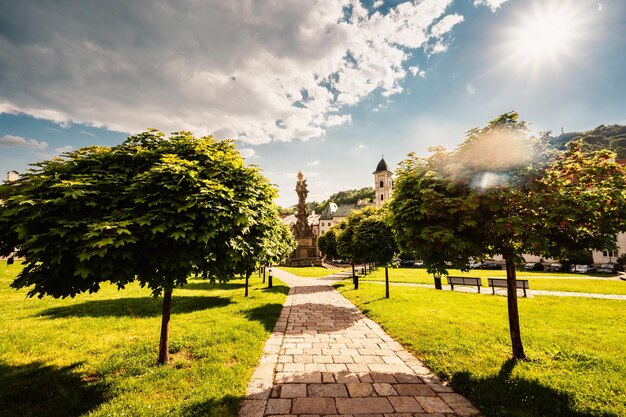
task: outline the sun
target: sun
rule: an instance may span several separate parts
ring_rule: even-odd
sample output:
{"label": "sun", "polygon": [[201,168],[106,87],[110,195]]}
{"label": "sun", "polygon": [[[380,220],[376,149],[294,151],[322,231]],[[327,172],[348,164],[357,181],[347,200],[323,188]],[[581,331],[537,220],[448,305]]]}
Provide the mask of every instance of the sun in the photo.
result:
{"label": "sun", "polygon": [[581,56],[580,50],[592,35],[589,8],[580,6],[588,2],[565,0],[545,0],[534,2],[522,12],[514,16],[500,34],[500,45],[498,49],[502,61],[519,72],[529,75],[536,75],[550,69],[556,70],[572,63]]}

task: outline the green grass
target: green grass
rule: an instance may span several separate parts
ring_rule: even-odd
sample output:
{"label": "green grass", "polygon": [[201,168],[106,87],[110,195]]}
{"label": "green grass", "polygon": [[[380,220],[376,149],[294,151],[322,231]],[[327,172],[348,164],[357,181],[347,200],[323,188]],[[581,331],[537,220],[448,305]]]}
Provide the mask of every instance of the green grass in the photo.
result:
{"label": "green grass", "polygon": [[438,374],[451,382],[454,389],[470,398],[485,415],[503,417],[577,417],[598,416],[609,417],[626,416],[626,325],[624,321],[624,301],[555,297],[519,298],[522,337],[529,361],[511,361],[506,302],[505,297],[486,297],[415,287],[391,287],[391,299],[384,299],[384,287],[365,283],[356,292],[346,281],[336,285],[342,293]]}
{"label": "green grass", "polygon": [[73,299],[27,299],[25,290],[16,291],[8,286],[21,267],[1,265],[0,270],[0,387],[0,417],[64,416],[234,416],[253,370],[262,352],[262,347],[280,313],[288,288],[275,279],[273,289],[268,291],[254,275],[251,280],[250,298],[245,299],[242,280],[213,285],[201,280],[193,280],[183,289],[174,289],[170,334],[171,363],[166,366],[156,366],[162,299],[151,298],[148,290],[132,285],[121,291],[106,285],[96,294],[80,295]]}
{"label": "green grass", "polygon": [[324,277],[332,274],[340,270],[333,270],[321,267],[285,267],[281,266],[280,269],[290,273],[301,277],[314,278]]}
{"label": "green grass", "polygon": [[[581,275],[559,273],[520,271],[516,277],[529,280],[530,289],[556,291],[626,295],[626,282],[607,276],[592,277]],[[433,284],[433,276],[429,274],[422,268],[389,268],[389,282],[421,283],[426,284]],[[483,285],[487,288],[487,277],[506,277],[505,271],[497,270],[474,270],[464,273],[459,270],[449,270],[450,276],[467,276],[483,278]],[[384,281],[384,267],[379,269],[359,279],[365,281]],[[441,282],[446,283],[444,277]]]}

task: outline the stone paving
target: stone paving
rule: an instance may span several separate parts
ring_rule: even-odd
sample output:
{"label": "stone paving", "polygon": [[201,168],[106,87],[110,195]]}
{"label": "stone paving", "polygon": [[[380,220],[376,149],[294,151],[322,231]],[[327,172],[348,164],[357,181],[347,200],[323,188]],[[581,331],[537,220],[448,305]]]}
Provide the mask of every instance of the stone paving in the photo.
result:
{"label": "stone paving", "polygon": [[240,417],[282,416],[407,417],[427,416],[432,417],[475,416],[479,411],[467,400],[440,381],[418,360],[390,337],[374,322],[363,315],[356,307],[329,285],[341,276],[318,279],[301,278],[274,268],[274,275],[291,287],[290,291],[274,331],[266,343],[263,356],[249,383],[247,394],[239,413]]}

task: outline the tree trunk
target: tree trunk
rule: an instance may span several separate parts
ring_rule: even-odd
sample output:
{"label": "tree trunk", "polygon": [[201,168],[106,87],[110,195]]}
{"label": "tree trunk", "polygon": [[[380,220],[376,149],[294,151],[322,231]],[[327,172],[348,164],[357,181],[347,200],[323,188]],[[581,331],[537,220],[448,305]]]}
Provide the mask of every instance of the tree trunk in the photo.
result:
{"label": "tree trunk", "polygon": [[355,287],[356,289],[356,278],[355,265],[353,261],[351,264],[352,268],[352,272],[353,284]]}
{"label": "tree trunk", "polygon": [[250,273],[246,272],[245,283],[245,297],[248,297],[249,289],[248,290],[249,282]]}
{"label": "tree trunk", "polygon": [[389,267],[385,266],[385,280],[386,294],[386,298],[388,298],[390,297],[389,288],[389,281],[388,272],[388,268]]}
{"label": "tree trunk", "polygon": [[264,265],[263,270],[263,283],[267,282],[266,281],[266,268]]}
{"label": "tree trunk", "polygon": [[160,338],[158,363],[161,365],[166,364],[169,360],[169,327],[171,307],[172,289],[164,292],[161,333]]}
{"label": "tree trunk", "polygon": [[507,279],[507,290],[508,312],[510,332],[512,344],[513,356],[516,359],[524,359],[526,358],[521,338],[518,307],[515,264],[514,263],[511,256],[505,256]]}

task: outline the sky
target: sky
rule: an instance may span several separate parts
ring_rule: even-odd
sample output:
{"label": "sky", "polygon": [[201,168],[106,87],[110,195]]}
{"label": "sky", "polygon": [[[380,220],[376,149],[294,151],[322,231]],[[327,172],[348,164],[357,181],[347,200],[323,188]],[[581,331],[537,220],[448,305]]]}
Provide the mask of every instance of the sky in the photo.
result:
{"label": "sky", "polygon": [[535,132],[586,131],[602,124],[626,124],[626,2],[622,0],[431,0],[416,1],[382,0],[256,0],[106,1],[62,0],[54,2],[0,0],[0,176],[11,170],[25,172],[30,164],[90,145],[114,146],[130,135],[153,127],[167,133],[184,130],[221,139],[234,139],[247,163],[258,165],[279,190],[278,205],[287,206],[296,203],[295,178],[300,169],[308,179],[310,200],[321,201],[340,190],[373,186],[373,171],[383,154],[391,170],[411,152],[426,156],[428,147],[441,146],[451,149],[463,141],[465,132],[509,111],[518,111]]}

